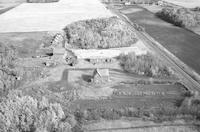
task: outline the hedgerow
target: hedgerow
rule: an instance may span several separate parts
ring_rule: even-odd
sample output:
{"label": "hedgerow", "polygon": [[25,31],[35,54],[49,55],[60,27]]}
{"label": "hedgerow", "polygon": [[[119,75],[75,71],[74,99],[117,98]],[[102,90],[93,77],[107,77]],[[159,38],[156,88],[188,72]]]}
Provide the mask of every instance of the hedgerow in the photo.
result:
{"label": "hedgerow", "polygon": [[129,46],[135,43],[136,43],[137,40],[135,32],[131,30],[131,29],[125,22],[120,19],[116,17],[112,17],[110,18],[94,19],[82,21],[79,21],[69,25],[65,28],[65,30],[67,38],[67,42],[71,45],[78,48],[87,49],[92,49],[101,48],[106,49],[104,48],[124,47]]}
{"label": "hedgerow", "polygon": [[183,8],[178,8],[166,7],[161,10],[161,11],[157,13],[157,16],[177,26],[188,28],[192,27],[197,26],[198,22],[199,23],[197,14],[193,11],[189,10],[191,9]]}

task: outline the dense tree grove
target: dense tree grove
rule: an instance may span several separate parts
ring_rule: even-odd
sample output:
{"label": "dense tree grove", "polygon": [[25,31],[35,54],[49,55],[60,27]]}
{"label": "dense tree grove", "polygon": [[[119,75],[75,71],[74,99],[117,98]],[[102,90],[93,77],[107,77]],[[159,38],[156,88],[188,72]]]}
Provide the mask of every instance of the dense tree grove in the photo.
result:
{"label": "dense tree grove", "polygon": [[66,118],[64,113],[60,104],[54,103],[53,104],[48,102],[48,100],[44,98],[40,101],[37,100],[29,96],[23,96],[20,91],[11,91],[8,96],[7,98],[3,99],[0,104],[0,131],[3,132],[70,132],[71,126],[67,121],[65,121]]}
{"label": "dense tree grove", "polygon": [[160,59],[156,57],[149,53],[145,55],[137,56],[136,57],[135,53],[129,53],[128,55],[124,55],[122,54],[119,58],[121,64],[124,70],[131,73],[135,73],[140,75],[151,76],[149,77],[156,76],[171,76],[173,71],[160,62]]}
{"label": "dense tree grove", "polygon": [[199,22],[198,15],[194,12],[189,9],[183,8],[178,8],[166,7],[161,10],[163,11],[158,12],[157,15],[161,18],[169,22],[174,24],[174,25],[188,28],[196,26]]}
{"label": "dense tree grove", "polygon": [[86,49],[105,48],[122,47],[129,46],[133,44],[137,41],[136,35],[127,24],[118,18],[116,17],[110,17],[112,18],[95,19],[83,21],[76,22],[67,26],[65,29],[66,34],[68,41],[69,44],[75,47]]}

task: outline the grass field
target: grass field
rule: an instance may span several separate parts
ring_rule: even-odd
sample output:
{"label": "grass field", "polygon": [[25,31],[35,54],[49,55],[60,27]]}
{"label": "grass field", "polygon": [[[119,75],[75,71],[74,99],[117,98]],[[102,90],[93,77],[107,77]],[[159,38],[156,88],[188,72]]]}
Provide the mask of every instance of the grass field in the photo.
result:
{"label": "grass field", "polygon": [[[152,81],[152,84],[158,82],[157,84],[159,84],[159,82],[167,83],[169,82],[174,83],[180,79],[173,77],[165,77],[159,78],[157,77],[151,78],[140,75],[128,73],[129,72],[124,72],[120,67],[118,63],[113,63],[115,64],[110,63],[112,64],[106,64],[108,69],[110,65],[113,68],[109,69],[109,77],[111,81],[111,82],[120,83],[135,83],[140,80],[142,80],[147,81],[151,83]],[[71,82],[82,81],[80,80],[84,79],[84,76],[92,76],[93,72],[95,68],[91,67],[88,65],[90,68],[88,69],[83,69],[69,70],[68,74],[69,78],[68,81]],[[101,68],[101,65],[97,65],[100,66]],[[114,65],[116,66],[113,66]]]}
{"label": "grass field", "polygon": [[125,84],[127,85],[121,84],[122,85],[118,85],[111,87],[115,90],[114,91],[113,95],[109,97],[111,98],[100,100],[77,100],[72,103],[72,110],[74,110],[78,107],[83,110],[91,108],[99,109],[104,108],[110,109],[114,108],[118,109],[119,108],[124,108],[128,107],[141,108],[145,107],[146,108],[151,108],[163,106],[167,106],[171,107],[175,106],[178,101],[182,100],[182,96],[184,92],[186,92],[184,87],[179,85],[139,85]]}
{"label": "grass field", "polygon": [[[150,121],[143,121],[139,119],[135,119],[131,121],[121,119],[123,120],[109,121],[102,121],[97,123],[93,123],[85,126],[84,128],[88,129],[89,130],[96,130],[100,129],[101,131],[102,132],[108,132],[106,131],[113,132],[199,132],[193,128],[196,128],[193,126],[184,126],[184,124],[188,124],[186,122],[179,120],[181,121],[176,121],[172,123],[174,124],[182,124],[182,126],[176,125],[178,126],[167,126],[168,124],[172,124],[169,122],[167,122],[159,124],[154,123]],[[129,128],[127,129],[120,129],[121,128]],[[156,126],[154,127],[148,127],[149,126]],[[166,126],[164,126],[165,124]],[[146,125],[147,127],[145,127]],[[132,126],[132,130],[131,128]],[[118,127],[119,129],[117,129]]]}
{"label": "grass field", "polygon": [[26,2],[26,0],[0,0],[0,3],[21,3]]}
{"label": "grass field", "polygon": [[164,0],[164,1],[175,4],[176,5],[182,6],[188,8],[192,8],[200,6],[200,0]]}
{"label": "grass field", "polygon": [[37,55],[37,49],[38,51],[40,47],[43,42],[48,41],[43,38],[48,37],[47,32],[31,32],[29,33],[1,33],[0,36],[0,43],[2,44],[6,44],[6,45],[15,47],[18,55],[18,57],[22,57],[23,58],[35,56]]}
{"label": "grass field", "polygon": [[[199,35],[198,35],[187,30],[182,28],[177,27],[160,19],[154,14],[145,9],[142,10],[144,11],[137,12],[130,14],[126,14],[129,19],[134,22],[136,22],[145,28],[145,31],[153,38],[161,44],[168,50],[174,54],[176,56],[182,61],[197,72],[198,73],[200,73],[199,65],[200,63],[200,59],[196,58],[198,55],[200,49],[199,45],[200,39]],[[134,6],[130,7],[131,6],[123,8],[126,10],[128,8],[139,8],[138,6]]]}

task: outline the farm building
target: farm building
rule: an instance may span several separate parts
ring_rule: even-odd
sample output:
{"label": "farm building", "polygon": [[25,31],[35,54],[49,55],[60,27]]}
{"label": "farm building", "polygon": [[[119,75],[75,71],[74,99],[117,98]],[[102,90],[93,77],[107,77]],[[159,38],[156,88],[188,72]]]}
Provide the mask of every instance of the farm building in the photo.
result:
{"label": "farm building", "polygon": [[109,69],[95,69],[93,75],[93,79],[91,80],[95,83],[99,83],[97,84],[102,83],[107,83],[109,80]]}

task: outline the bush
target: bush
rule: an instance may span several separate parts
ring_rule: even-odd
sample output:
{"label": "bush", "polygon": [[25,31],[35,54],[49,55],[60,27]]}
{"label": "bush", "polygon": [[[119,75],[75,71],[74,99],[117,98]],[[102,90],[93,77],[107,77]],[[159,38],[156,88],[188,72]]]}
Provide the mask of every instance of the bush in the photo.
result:
{"label": "bush", "polygon": [[68,43],[73,46],[79,48],[87,49],[106,48],[122,47],[129,46],[133,44],[137,41],[136,35],[127,24],[118,18],[116,17],[110,17],[112,18],[95,19],[83,21],[76,22],[67,26],[65,29],[66,34]]}
{"label": "bush", "polygon": [[137,31],[141,31],[144,32],[145,30],[145,28],[141,26],[136,23],[134,23],[133,26]]}
{"label": "bush", "polygon": [[121,118],[120,112],[114,109],[110,109],[109,111],[108,109],[103,111],[102,111],[101,115],[102,113],[102,118],[109,120],[116,120]]}
{"label": "bush", "polygon": [[87,115],[86,120],[90,120],[88,121],[95,120],[99,120],[100,118],[99,111],[96,110],[98,109],[88,109],[87,111]]}
{"label": "bush", "polygon": [[161,10],[161,11],[157,13],[157,16],[177,26],[184,27],[188,28],[196,26],[198,23],[197,17],[196,13],[188,9],[184,8],[178,8],[166,7]]}
{"label": "bush", "polygon": [[121,54],[119,58],[120,62],[120,63],[124,70],[130,73],[134,73],[136,74],[148,76],[150,77],[155,76],[159,77],[160,76],[171,76],[172,74],[169,68],[162,64],[159,58],[156,57],[149,53],[145,55],[137,56],[136,57],[135,53],[130,53],[126,55]]}
{"label": "bush", "polygon": [[7,98],[0,103],[0,131],[5,132],[37,132],[52,132],[56,131],[61,132],[68,131],[72,128],[68,122],[64,122],[63,120],[65,117],[65,115],[60,105],[61,104],[53,103],[55,104],[50,103],[44,98],[40,101],[37,100],[29,96],[24,96],[18,91],[12,91],[8,96],[8,98]]}

